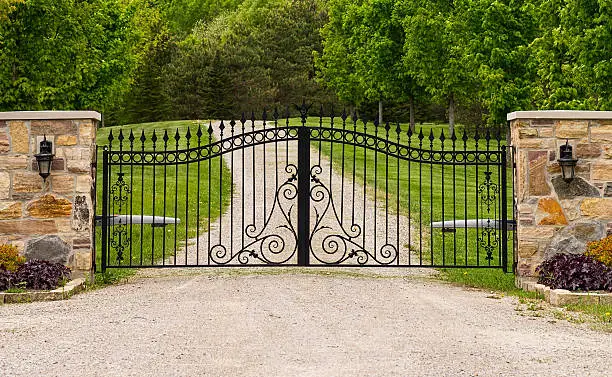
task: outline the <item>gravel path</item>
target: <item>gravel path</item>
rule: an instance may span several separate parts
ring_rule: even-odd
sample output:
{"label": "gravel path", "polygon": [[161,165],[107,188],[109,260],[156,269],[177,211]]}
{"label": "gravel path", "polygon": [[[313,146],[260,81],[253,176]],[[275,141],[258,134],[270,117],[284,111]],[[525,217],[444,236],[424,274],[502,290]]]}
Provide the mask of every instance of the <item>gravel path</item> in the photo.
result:
{"label": "gravel path", "polygon": [[515,298],[492,299],[487,292],[468,290],[417,277],[406,276],[404,270],[386,269],[384,275],[378,275],[379,269],[247,269],[165,271],[166,275],[148,279],[142,275],[125,284],[78,295],[67,301],[0,306],[0,376],[11,376],[369,376],[610,376],[612,335],[596,332],[583,325],[520,315]]}

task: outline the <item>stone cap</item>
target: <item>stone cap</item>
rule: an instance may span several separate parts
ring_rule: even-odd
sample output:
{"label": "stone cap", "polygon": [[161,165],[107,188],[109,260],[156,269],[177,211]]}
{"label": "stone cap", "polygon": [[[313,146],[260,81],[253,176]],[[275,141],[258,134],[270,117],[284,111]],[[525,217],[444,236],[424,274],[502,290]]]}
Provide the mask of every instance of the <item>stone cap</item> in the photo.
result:
{"label": "stone cap", "polygon": [[94,111],[15,111],[13,112],[0,112],[0,120],[55,120],[62,119],[60,120],[79,119],[93,119],[101,122],[101,113]]}
{"label": "stone cap", "polygon": [[583,120],[597,120],[612,119],[612,111],[586,111],[564,110],[543,110],[541,111],[518,111],[507,114],[507,120],[510,121],[518,119],[560,119]]}

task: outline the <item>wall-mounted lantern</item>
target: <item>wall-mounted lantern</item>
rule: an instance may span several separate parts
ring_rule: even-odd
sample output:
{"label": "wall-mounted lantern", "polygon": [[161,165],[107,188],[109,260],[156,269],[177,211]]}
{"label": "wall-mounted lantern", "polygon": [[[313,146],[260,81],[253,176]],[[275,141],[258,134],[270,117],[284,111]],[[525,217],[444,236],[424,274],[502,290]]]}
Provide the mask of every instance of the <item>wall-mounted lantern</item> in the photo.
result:
{"label": "wall-mounted lantern", "polygon": [[54,155],[52,152],[52,141],[47,141],[46,134],[40,144],[39,154],[34,154],[38,165],[39,175],[45,180],[50,174],[51,167]]}
{"label": "wall-mounted lantern", "polygon": [[575,168],[578,160],[573,158],[572,148],[569,144],[569,140],[566,140],[566,144],[560,146],[560,152],[558,162],[561,168],[562,174],[563,179],[569,184],[574,178],[575,174]]}

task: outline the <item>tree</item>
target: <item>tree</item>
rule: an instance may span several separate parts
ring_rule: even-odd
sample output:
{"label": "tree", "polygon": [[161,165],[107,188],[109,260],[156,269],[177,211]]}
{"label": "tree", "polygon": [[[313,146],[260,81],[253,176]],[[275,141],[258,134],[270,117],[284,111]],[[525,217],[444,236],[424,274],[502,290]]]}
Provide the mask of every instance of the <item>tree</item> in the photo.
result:
{"label": "tree", "polygon": [[437,0],[433,1],[417,0],[398,0],[398,14],[401,18],[405,37],[403,56],[404,68],[433,98],[447,103],[450,131],[453,132],[455,121],[455,107],[458,100],[468,101],[473,97],[477,87],[475,62],[467,52],[467,36],[465,20],[465,6],[461,0]]}
{"label": "tree", "polygon": [[537,30],[537,23],[533,3],[517,0],[473,0],[465,3],[464,19],[467,26],[468,42],[466,47],[467,53],[476,61],[478,85],[478,98],[487,111],[489,124],[497,125],[505,123],[507,113],[530,108],[531,102],[530,94],[532,89],[534,76],[529,64],[530,54],[529,46],[535,37]]}
{"label": "tree", "polygon": [[136,38],[131,27],[132,8],[124,6],[117,0],[98,0],[86,2],[71,0],[27,0],[23,2],[13,2],[14,10],[8,14],[8,21],[0,23],[1,44],[0,49],[0,110],[93,109],[103,111],[127,89],[130,75],[135,65],[135,58],[132,51]]}
{"label": "tree", "polygon": [[537,82],[532,94],[535,107],[542,109],[589,109],[593,110],[608,109],[612,106],[612,90],[609,84],[612,80],[612,50],[610,46],[612,31],[610,24],[612,17],[612,5],[609,1],[599,0],[535,0],[539,23],[540,35],[532,42],[532,63],[537,71]]}
{"label": "tree", "polygon": [[316,62],[321,80],[336,92],[341,99],[356,104],[369,101],[379,101],[379,122],[382,122],[382,101],[411,101],[411,126],[414,127],[414,111],[413,100],[419,89],[411,75],[405,72],[401,61],[404,43],[404,34],[401,23],[395,15],[395,0],[362,0],[358,1],[342,0],[331,0],[329,4],[329,21],[320,32],[324,38],[322,55],[317,56]]}
{"label": "tree", "polygon": [[218,16],[210,23],[198,23],[190,35],[180,43],[177,55],[169,67],[166,81],[173,108],[177,110],[176,117],[194,116],[198,117],[223,116],[235,116],[245,110],[261,110],[265,107],[310,101],[326,102],[334,100],[314,81],[313,56],[311,51],[320,49],[320,37],[317,31],[324,21],[324,15],[316,2],[305,0],[247,0],[235,11]]}

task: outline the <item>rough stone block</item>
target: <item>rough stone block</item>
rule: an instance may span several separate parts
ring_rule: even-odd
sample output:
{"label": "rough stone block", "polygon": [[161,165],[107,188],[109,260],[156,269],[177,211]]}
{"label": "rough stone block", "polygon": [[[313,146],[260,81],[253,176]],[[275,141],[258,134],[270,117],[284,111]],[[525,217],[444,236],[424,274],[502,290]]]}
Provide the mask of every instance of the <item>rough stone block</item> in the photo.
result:
{"label": "rough stone block", "polygon": [[583,216],[599,219],[612,219],[612,198],[586,198],[582,203],[580,207]]}
{"label": "rough stone block", "polygon": [[79,252],[75,254],[75,268],[78,270],[90,270],[92,266],[92,256],[91,252]]}
{"label": "rough stone block", "polygon": [[548,155],[547,151],[528,151],[529,171],[529,194],[536,196],[550,195],[550,187],[547,182],[546,175],[546,166],[548,159]]}
{"label": "rough stone block", "polygon": [[74,233],[71,226],[71,219],[59,218],[55,218],[55,222],[57,229],[57,233],[64,234],[72,234]]}
{"label": "rough stone block", "polygon": [[29,135],[27,127],[25,122],[19,121],[13,121],[8,123],[10,132],[11,140],[11,151],[14,153],[22,153],[26,154],[29,153]]}
{"label": "rough stone block", "polygon": [[592,164],[591,174],[592,180],[608,181],[612,181],[612,162],[604,161],[597,161]]}
{"label": "rough stone block", "polygon": [[24,220],[9,220],[0,222],[0,234],[18,235],[16,234],[33,235],[48,234],[57,232],[58,228],[53,220],[35,220],[28,219]]}
{"label": "rough stone block", "polygon": [[595,126],[591,127],[591,142],[600,142],[610,144],[612,143],[612,125],[601,125],[599,126]]}
{"label": "rough stone block", "polygon": [[92,188],[92,178],[88,175],[78,175],[76,178],[76,191],[80,193],[90,193]]}
{"label": "rough stone block", "polygon": [[524,258],[528,258],[534,256],[538,251],[538,246],[537,242],[529,241],[519,240],[518,245],[518,253],[519,257]]}
{"label": "rough stone block", "polygon": [[56,139],[56,145],[59,146],[72,146],[77,144],[77,137],[74,135],[58,135]]}
{"label": "rough stone block", "polygon": [[32,120],[30,128],[32,135],[77,135],[77,128],[73,121],[69,120]]}
{"label": "rough stone block", "polygon": [[79,126],[79,139],[81,144],[84,145],[91,145],[94,141],[94,126],[91,124],[84,123]]}
{"label": "rough stone block", "polygon": [[9,219],[14,219],[22,217],[22,206],[21,202],[0,202],[0,220]]}
{"label": "rough stone block", "polygon": [[50,179],[51,183],[51,191],[59,193],[70,193],[74,192],[75,186],[75,178],[71,175],[51,175]]}
{"label": "rough stone block", "polygon": [[608,145],[604,145],[602,146],[603,156],[601,156],[607,159],[612,159],[612,144]]}
{"label": "rough stone block", "polygon": [[556,128],[555,133],[557,138],[564,139],[578,139],[586,137],[588,134],[588,121],[559,120],[555,122],[556,124]]}
{"label": "rough stone block", "polygon": [[89,229],[90,217],[90,212],[88,203],[86,195],[77,195],[75,198],[75,202],[73,215],[72,222],[72,229],[77,231],[81,231]]}
{"label": "rough stone block", "polygon": [[604,193],[603,196],[606,197],[612,197],[612,182],[607,182],[604,189]]}
{"label": "rough stone block", "polygon": [[554,136],[553,133],[553,127],[551,126],[549,127],[544,127],[538,128],[538,136],[541,138],[551,138]]}
{"label": "rough stone block", "polygon": [[11,150],[10,149],[9,139],[7,134],[6,129],[0,129],[0,153],[7,153]]}
{"label": "rough stone block", "polygon": [[605,234],[605,227],[600,221],[580,221],[572,224],[566,227],[555,236],[550,242],[544,253],[544,258],[548,259],[558,253],[573,254],[583,254],[586,249],[587,242],[601,239]]}
{"label": "rough stone block", "polygon": [[24,155],[12,155],[10,156],[3,156],[0,159],[0,169],[10,169],[8,170],[17,169],[26,169],[28,166],[28,156]]}
{"label": "rough stone block", "polygon": [[72,250],[69,244],[60,237],[56,235],[50,235],[46,236],[38,237],[27,242],[24,255],[28,260],[36,259],[47,260],[52,262],[65,264],[69,261]]}
{"label": "rough stone block", "polygon": [[534,128],[522,128],[520,129],[519,130],[519,138],[522,139],[529,138],[533,138],[538,136],[538,130]]}
{"label": "rough stone block", "polygon": [[80,159],[78,160],[67,160],[67,169],[69,172],[78,173],[89,173],[91,169],[91,162],[87,159]]}
{"label": "rough stone block", "polygon": [[513,142],[517,148],[522,148],[527,149],[550,150],[555,149],[556,144],[555,139],[551,138],[531,138],[527,139],[517,139],[515,142],[513,138]]}
{"label": "rough stone block", "polygon": [[590,143],[586,144],[578,143],[576,146],[575,154],[576,152],[576,158],[580,159],[591,158],[596,158],[601,156],[602,150],[601,146],[596,143]]}
{"label": "rough stone block", "polygon": [[557,229],[555,227],[535,226],[530,227],[519,227],[518,230],[519,239],[526,240],[533,240],[548,239],[552,238],[555,234]]}
{"label": "rough stone block", "polygon": [[567,290],[561,289],[555,289],[550,291],[550,304],[557,306],[561,306],[571,304],[599,304],[599,296],[594,294],[588,293],[582,293],[572,292]]}
{"label": "rough stone block", "polygon": [[10,197],[10,175],[8,172],[4,172],[0,171],[0,200],[3,199],[9,199]]}
{"label": "rough stone block", "polygon": [[585,180],[579,177],[575,177],[571,182],[567,182],[560,176],[555,176],[551,181],[558,198],[562,200],[571,199],[578,197],[599,197],[600,193],[598,189],[590,184]]}
{"label": "rough stone block", "polygon": [[41,191],[43,187],[43,180],[38,173],[32,172],[16,172],[13,176],[13,192],[14,196],[25,197],[29,195],[22,195],[24,194],[28,194],[30,195]]}
{"label": "rough stone block", "polygon": [[68,217],[72,214],[72,204],[69,200],[55,197],[54,195],[48,194],[39,198],[28,204],[27,211],[30,216],[37,218],[45,218]]}
{"label": "rough stone block", "polygon": [[539,218],[538,225],[567,225],[568,223],[566,218],[560,205],[555,199],[551,198],[543,198],[539,200],[538,205],[537,218]]}

